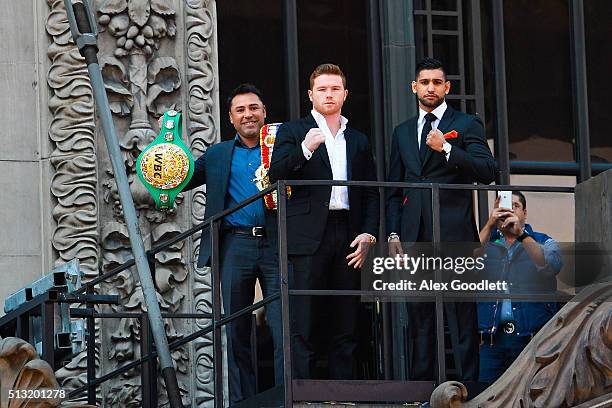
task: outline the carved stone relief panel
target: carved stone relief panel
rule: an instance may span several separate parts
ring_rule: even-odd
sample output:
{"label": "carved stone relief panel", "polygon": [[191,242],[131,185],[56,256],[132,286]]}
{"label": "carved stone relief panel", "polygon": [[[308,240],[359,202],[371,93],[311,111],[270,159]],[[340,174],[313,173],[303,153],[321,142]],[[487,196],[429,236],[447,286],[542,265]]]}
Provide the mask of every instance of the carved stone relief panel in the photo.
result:
{"label": "carved stone relief panel", "polygon": [[[219,131],[218,122],[219,118],[216,21],[215,4],[214,0],[185,0],[185,39],[187,46],[187,53],[185,57],[189,79],[188,87],[187,116],[191,147],[194,156],[198,157],[212,144],[219,141]],[[213,365],[212,334],[193,341],[194,376],[193,407],[212,407],[214,387],[212,369]],[[200,237],[199,233],[193,236],[192,244],[193,276],[193,310],[198,313],[212,313],[210,268],[196,268]],[[203,221],[206,201],[205,190],[201,189],[194,192],[191,199],[191,222],[195,226]],[[210,323],[207,319],[199,319],[195,321],[194,330],[200,330]]]}
{"label": "carved stone relief panel", "polygon": [[[185,112],[186,130],[184,135],[197,159],[218,137],[218,98],[215,21],[215,2],[210,0],[93,0],[99,32],[98,40],[100,65],[132,193],[139,218],[139,226],[147,248],[171,238],[202,220],[206,201],[204,188],[178,197],[175,210],[163,213],[155,210],[153,201],[135,175],[135,158],[158,134],[157,119],[165,110],[174,109]],[[56,148],[52,160],[55,172],[51,191],[58,202],[53,215],[57,223],[52,245],[60,262],[79,257],[87,280],[116,267],[132,257],[116,184],[104,142],[100,127],[96,125],[91,87],[86,67],[72,41],[62,0],[48,0],[50,11],[47,21],[51,65],[48,82],[51,89],[49,104],[52,118],[49,135]],[[208,269],[197,270],[195,265],[199,248],[199,233],[191,239],[178,243],[156,255],[152,264],[162,312],[210,312],[210,281]],[[184,404],[198,407],[212,405],[212,351],[210,335],[172,352],[175,362]],[[97,374],[108,372],[140,357],[141,322],[136,318],[103,319],[97,326]],[[101,307],[101,311],[146,312],[141,288],[134,269],[123,272],[99,287],[99,293],[120,295],[121,305]],[[116,407],[141,405],[140,370],[134,369],[104,384],[101,403]],[[84,354],[57,372],[62,386],[78,387],[86,382]],[[167,319],[166,332],[170,342],[207,325],[205,320]],[[161,380],[158,384],[160,407],[168,404]]]}
{"label": "carved stone relief panel", "polygon": [[[97,166],[98,159],[95,132],[95,120],[93,96],[86,65],[73,42],[66,16],[63,0],[47,0],[49,11],[45,26],[49,42],[47,57],[51,63],[47,76],[49,91],[48,107],[51,115],[48,135],[53,147],[50,160],[52,165],[51,192],[54,203],[52,216],[56,224],[52,234],[52,244],[57,265],[75,259],[79,259],[84,282],[92,279],[98,275],[99,251],[98,187]],[[67,389],[73,389],[86,384],[86,355],[82,352],[65,367],[57,372],[57,377],[61,386]]]}

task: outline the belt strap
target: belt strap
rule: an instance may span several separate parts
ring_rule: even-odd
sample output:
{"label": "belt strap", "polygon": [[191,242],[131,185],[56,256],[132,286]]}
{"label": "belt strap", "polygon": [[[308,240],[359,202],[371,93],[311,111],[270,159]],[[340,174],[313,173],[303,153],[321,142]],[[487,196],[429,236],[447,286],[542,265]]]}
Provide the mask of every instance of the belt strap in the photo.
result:
{"label": "belt strap", "polygon": [[245,227],[232,227],[230,226],[223,230],[231,233],[236,234],[246,235],[254,237],[265,237],[265,227],[261,226]]}

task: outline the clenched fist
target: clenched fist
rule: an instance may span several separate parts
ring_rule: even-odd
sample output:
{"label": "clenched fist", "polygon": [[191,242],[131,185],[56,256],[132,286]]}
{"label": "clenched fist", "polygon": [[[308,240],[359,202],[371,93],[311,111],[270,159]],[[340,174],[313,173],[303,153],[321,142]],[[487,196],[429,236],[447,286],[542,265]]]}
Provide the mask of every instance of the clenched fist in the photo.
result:
{"label": "clenched fist", "polygon": [[313,128],[308,131],[305,137],[304,142],[305,146],[312,152],[313,152],[318,148],[320,144],[325,142],[325,137],[322,132],[319,128]]}
{"label": "clenched fist", "polygon": [[428,134],[426,140],[426,144],[433,150],[439,152],[443,152],[443,145],[445,141],[443,134],[440,130],[436,129],[432,129]]}

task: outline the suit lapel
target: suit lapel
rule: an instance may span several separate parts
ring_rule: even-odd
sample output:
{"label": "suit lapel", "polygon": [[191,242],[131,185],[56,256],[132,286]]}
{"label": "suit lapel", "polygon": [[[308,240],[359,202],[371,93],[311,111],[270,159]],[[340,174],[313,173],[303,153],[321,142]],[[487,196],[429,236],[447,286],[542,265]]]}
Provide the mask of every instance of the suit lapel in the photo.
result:
{"label": "suit lapel", "polygon": [[[448,105],[447,108],[437,127],[443,134],[447,132],[447,130],[452,124],[454,116],[454,110]],[[434,151],[428,147],[425,153],[425,157],[422,163],[423,168],[427,162],[432,156]]]}
{"label": "suit lapel", "polygon": [[400,148],[405,145],[408,155],[410,156],[408,162],[411,163],[416,162],[421,163],[420,159],[419,150],[417,130],[418,116],[411,120],[413,121],[407,126],[408,130],[408,134],[406,136],[406,140],[400,140]]}
{"label": "suit lapel", "polygon": [[454,119],[454,109],[449,106],[447,106],[447,108],[438,126],[438,128],[443,134],[448,132],[450,130],[450,126],[451,126]]}
{"label": "suit lapel", "polygon": [[[318,147],[313,154],[313,156],[318,157],[327,167],[331,172],[331,165],[325,143],[321,143]],[[312,114],[309,114],[306,118],[306,132],[312,128],[317,128],[318,126]]]}
{"label": "suit lapel", "polygon": [[352,180],[352,168],[353,158],[356,152],[356,147],[354,142],[352,138],[352,133],[351,129],[347,127],[344,132],[345,142],[346,148],[347,170],[347,180]]}
{"label": "suit lapel", "polygon": [[219,164],[217,168],[219,169],[218,179],[221,184],[223,192],[222,196],[225,197],[228,188],[231,165],[233,152],[235,145],[235,141],[233,140],[229,143],[223,144],[221,154],[218,155],[219,159]]}

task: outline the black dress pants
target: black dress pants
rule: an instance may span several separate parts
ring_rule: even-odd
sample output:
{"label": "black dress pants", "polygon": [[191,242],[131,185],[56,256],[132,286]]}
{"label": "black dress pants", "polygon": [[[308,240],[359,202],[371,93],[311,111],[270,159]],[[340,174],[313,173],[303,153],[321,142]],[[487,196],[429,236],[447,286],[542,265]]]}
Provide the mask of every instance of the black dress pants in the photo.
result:
{"label": "black dress pants", "polygon": [[[452,350],[458,379],[465,381],[478,381],[478,349],[477,318],[476,305],[472,302],[444,302],[444,310],[450,333]],[[409,364],[409,379],[414,380],[435,380],[436,339],[435,303],[427,302],[414,302],[408,304]],[[422,242],[432,242],[432,236],[431,225],[422,219],[417,241]],[[445,334],[441,333],[437,335],[443,336]]]}
{"label": "black dress pants", "polygon": [[[293,376],[297,379],[311,379],[315,374],[315,365],[317,353],[313,340],[316,323],[314,319],[321,304],[326,304],[326,310],[322,314],[328,323],[329,346],[328,351],[329,373],[331,379],[353,379],[353,355],[357,345],[355,333],[358,305],[358,298],[353,296],[301,296],[293,295],[290,301]],[[313,255],[290,256],[290,289],[330,289],[351,290],[358,289],[359,271],[348,267],[346,257],[350,251],[349,245],[354,238],[348,235],[348,211],[329,211],[326,228],[319,247]]]}

